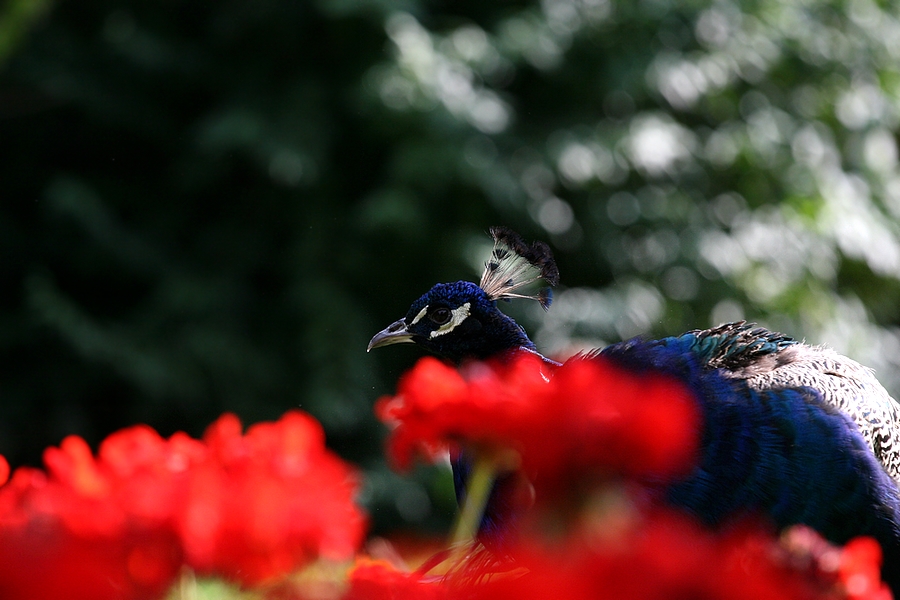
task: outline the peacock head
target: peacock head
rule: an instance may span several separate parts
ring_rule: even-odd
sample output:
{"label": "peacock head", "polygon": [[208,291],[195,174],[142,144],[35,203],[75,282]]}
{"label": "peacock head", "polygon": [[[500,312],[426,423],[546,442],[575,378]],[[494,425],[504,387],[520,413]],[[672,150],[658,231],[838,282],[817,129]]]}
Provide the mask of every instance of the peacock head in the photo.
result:
{"label": "peacock head", "polygon": [[405,316],[375,335],[369,343],[368,349],[399,343],[415,343],[430,352],[456,362],[468,359],[486,359],[510,350],[521,348],[534,351],[534,346],[523,329],[511,318],[500,311],[496,304],[498,299],[527,298],[538,300],[546,310],[551,302],[550,288],[545,288],[535,295],[527,295],[516,292],[523,287],[542,279],[551,286],[558,284],[558,271],[549,247],[541,242],[527,244],[514,232],[506,228],[495,227],[490,230],[495,243],[479,284],[465,281],[437,284],[413,303]]}

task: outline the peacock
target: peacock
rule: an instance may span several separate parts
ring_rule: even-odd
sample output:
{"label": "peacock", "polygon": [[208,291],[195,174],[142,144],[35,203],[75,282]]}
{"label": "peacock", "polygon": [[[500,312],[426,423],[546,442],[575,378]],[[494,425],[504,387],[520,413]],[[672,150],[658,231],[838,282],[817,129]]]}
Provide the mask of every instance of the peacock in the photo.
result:
{"label": "peacock", "polygon": [[[693,391],[703,417],[701,455],[691,475],[668,484],[662,492],[665,501],[686,510],[713,527],[743,513],[763,512],[780,528],[806,523],[836,544],[855,536],[868,534],[878,539],[885,553],[885,576],[896,586],[900,561],[900,407],[880,384],[870,369],[825,347],[809,345],[785,335],[741,321],[655,340],[634,338],[583,354],[578,360],[602,356],[636,372],[662,372],[683,380]],[[532,298],[548,309],[552,299],[548,287],[533,295],[524,294],[521,289],[540,280],[554,287],[560,278],[550,247],[540,241],[529,244],[507,227],[491,228],[494,244],[479,284],[465,281],[438,284],[412,303],[406,315],[372,337],[367,349],[401,343],[413,343],[451,362],[497,359],[514,352],[531,352],[551,366],[561,364],[540,354],[523,328],[497,308],[498,299]],[[494,488],[481,527],[495,527],[503,521],[505,507],[498,489]],[[462,497],[470,466],[464,456],[453,463],[458,498]]]}

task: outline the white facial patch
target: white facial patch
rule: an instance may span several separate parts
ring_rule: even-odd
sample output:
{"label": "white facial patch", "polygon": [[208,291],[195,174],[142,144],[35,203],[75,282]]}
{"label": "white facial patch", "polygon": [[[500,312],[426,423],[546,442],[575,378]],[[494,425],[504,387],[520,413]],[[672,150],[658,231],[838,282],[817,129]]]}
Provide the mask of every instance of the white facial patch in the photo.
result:
{"label": "white facial patch", "polygon": [[415,318],[411,321],[410,326],[414,325],[420,321],[426,314],[428,309],[428,305],[427,305],[414,317]]}
{"label": "white facial patch", "polygon": [[430,338],[434,338],[438,336],[446,334],[452,331],[468,317],[470,313],[470,303],[468,302],[451,311],[451,318],[449,321],[430,333]]}

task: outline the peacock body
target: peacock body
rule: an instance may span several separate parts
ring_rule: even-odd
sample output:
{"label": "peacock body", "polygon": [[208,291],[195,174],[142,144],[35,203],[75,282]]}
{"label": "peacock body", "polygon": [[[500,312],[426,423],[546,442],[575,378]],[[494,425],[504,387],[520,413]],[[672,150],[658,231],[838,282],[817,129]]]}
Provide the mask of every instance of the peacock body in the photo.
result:
{"label": "peacock body", "polygon": [[824,404],[834,408],[850,418],[885,471],[900,484],[900,406],[877,380],[872,370],[824,346],[811,346],[788,337],[741,321],[722,325],[711,329],[690,331],[676,338],[666,338],[655,343],[666,345],[683,342],[688,351],[696,354],[706,369],[717,370],[724,377],[743,382],[752,390],[808,389],[816,392]]}
{"label": "peacock body", "polygon": [[[745,323],[737,323],[658,340],[628,340],[595,352],[635,372],[660,371],[682,380],[693,392],[703,416],[701,452],[696,468],[684,479],[663,485],[660,492],[668,502],[688,510],[708,524],[717,525],[743,513],[765,513],[779,528],[801,523],[811,526],[830,540],[842,543],[860,534],[875,536],[892,557],[900,547],[900,495],[897,484],[850,415],[840,410],[823,392],[809,385],[777,385],[752,381],[784,367],[818,369],[817,349]],[[733,363],[731,368],[711,366],[725,357]],[[792,356],[780,367],[777,354]],[[807,352],[814,354],[812,361],[805,358]]]}
{"label": "peacock body", "polygon": [[[701,455],[694,471],[682,480],[661,485],[659,492],[665,501],[688,510],[712,526],[743,513],[763,512],[780,528],[803,522],[839,544],[856,535],[876,536],[885,552],[886,573],[900,566],[900,407],[877,380],[871,370],[825,347],[808,345],[778,333],[740,321],[657,340],[631,339],[569,360],[590,360],[601,355],[635,372],[661,371],[680,379],[693,391],[703,416]],[[436,285],[412,304],[407,315],[374,336],[368,349],[396,343],[413,343],[456,363],[471,359],[503,358],[506,353],[538,351],[522,327],[497,308],[497,299],[529,297],[549,307],[549,292],[527,297],[518,290],[540,278],[555,286],[559,277],[549,249],[540,242],[528,245],[507,228],[493,228],[495,244],[479,285],[464,281]],[[507,510],[501,488],[493,491],[482,527],[497,528]],[[462,495],[469,465],[464,457],[453,465],[458,495]],[[556,362],[541,356],[551,368]]]}

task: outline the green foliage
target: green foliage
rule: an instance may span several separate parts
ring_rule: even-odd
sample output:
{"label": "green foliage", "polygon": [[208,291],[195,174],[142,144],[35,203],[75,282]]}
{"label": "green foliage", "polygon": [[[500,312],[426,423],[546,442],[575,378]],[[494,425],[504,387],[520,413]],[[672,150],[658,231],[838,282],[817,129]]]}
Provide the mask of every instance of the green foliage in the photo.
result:
{"label": "green foliage", "polygon": [[8,0],[0,10],[0,66],[2,66],[6,58],[13,52],[32,26],[38,20],[47,12],[51,4],[50,0]]}
{"label": "green foliage", "polygon": [[[744,317],[850,354],[875,368],[888,386],[900,391],[900,191],[896,131],[900,109],[900,14],[895,6],[868,0],[791,2],[551,0],[510,3],[395,1],[127,2],[57,3],[39,20],[41,3],[8,2],[0,20],[0,66],[0,249],[0,336],[4,365],[0,389],[0,450],[15,463],[38,461],[40,449],[74,432],[96,440],[113,429],[143,420],[166,433],[183,428],[195,435],[221,411],[235,411],[247,422],[272,418],[297,405],[324,421],[332,448],[364,467],[371,483],[367,498],[377,528],[446,521],[446,477],[427,471],[401,485],[379,459],[382,431],[369,407],[419,355],[412,347],[365,353],[366,341],[436,281],[477,278],[490,224],[504,224],[555,246],[564,282],[550,311],[514,302],[509,308],[545,352],[566,352],[643,333],[668,334]],[[408,510],[410,498],[430,497],[433,511]]]}

